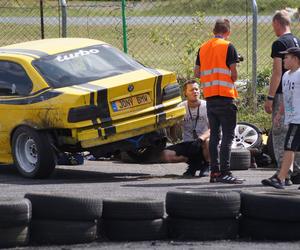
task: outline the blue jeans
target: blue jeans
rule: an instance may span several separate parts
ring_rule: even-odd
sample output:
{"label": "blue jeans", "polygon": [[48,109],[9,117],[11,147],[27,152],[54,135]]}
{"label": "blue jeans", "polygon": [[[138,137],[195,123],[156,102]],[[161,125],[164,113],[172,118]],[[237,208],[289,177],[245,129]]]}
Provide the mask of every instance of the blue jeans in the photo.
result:
{"label": "blue jeans", "polygon": [[[211,173],[219,172],[226,173],[230,171],[230,165],[231,147],[234,136],[234,130],[236,125],[237,117],[237,108],[234,103],[234,99],[220,96],[212,97],[206,99],[207,103],[207,112],[210,128],[210,137],[209,146],[211,165]],[[220,139],[221,139],[220,151],[218,150]],[[221,130],[222,132],[222,139],[221,136]]]}

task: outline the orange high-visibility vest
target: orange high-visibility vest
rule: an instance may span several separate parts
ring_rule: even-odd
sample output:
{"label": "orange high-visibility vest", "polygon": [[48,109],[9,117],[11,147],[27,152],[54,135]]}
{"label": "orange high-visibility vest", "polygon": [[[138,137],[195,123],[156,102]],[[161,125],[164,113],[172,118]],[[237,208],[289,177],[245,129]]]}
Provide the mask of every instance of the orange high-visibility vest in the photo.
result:
{"label": "orange high-visibility vest", "polygon": [[220,38],[212,38],[201,46],[199,55],[200,59],[200,79],[201,85],[203,89],[204,98],[215,96],[221,96],[233,98],[237,98],[238,94],[236,89],[234,83],[231,78],[231,72],[226,64],[226,60],[228,48],[230,42]]}

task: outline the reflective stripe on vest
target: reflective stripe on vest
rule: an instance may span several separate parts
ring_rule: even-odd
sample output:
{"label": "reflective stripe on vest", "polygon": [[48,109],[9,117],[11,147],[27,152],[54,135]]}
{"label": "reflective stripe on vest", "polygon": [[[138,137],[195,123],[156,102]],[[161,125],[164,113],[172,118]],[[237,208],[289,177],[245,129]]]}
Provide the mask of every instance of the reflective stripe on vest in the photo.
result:
{"label": "reflective stripe on vest", "polygon": [[229,87],[227,88],[235,89],[235,85],[234,84],[223,81],[217,80],[215,80],[211,82],[207,82],[201,83],[204,88],[206,87],[217,86],[217,85],[220,86]]}
{"label": "reflective stripe on vest", "polygon": [[210,70],[207,70],[201,71],[201,76],[204,76],[212,74],[217,73],[225,74],[231,76],[231,71],[226,69],[220,68],[214,68]]}

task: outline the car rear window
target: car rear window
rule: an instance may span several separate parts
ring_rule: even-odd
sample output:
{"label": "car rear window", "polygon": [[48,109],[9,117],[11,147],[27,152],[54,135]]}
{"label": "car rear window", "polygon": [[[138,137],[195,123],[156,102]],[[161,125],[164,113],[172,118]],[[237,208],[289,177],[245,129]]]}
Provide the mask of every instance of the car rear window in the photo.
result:
{"label": "car rear window", "polygon": [[49,85],[56,88],[79,84],[86,83],[91,81],[121,74],[144,68],[144,66],[137,62],[127,55],[117,49],[105,44],[106,45],[99,45],[86,47],[49,56],[45,56],[33,61],[33,65],[41,74]]}

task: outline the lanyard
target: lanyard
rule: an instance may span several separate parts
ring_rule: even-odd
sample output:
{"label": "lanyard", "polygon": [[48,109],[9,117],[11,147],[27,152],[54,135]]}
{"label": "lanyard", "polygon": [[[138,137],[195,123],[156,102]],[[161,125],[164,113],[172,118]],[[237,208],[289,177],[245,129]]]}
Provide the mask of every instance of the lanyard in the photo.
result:
{"label": "lanyard", "polygon": [[[197,129],[196,128],[199,117],[199,113],[200,103],[198,106],[196,119],[195,124],[193,127],[193,130]],[[193,122],[192,116],[189,105],[188,108],[188,109],[191,121]]]}

